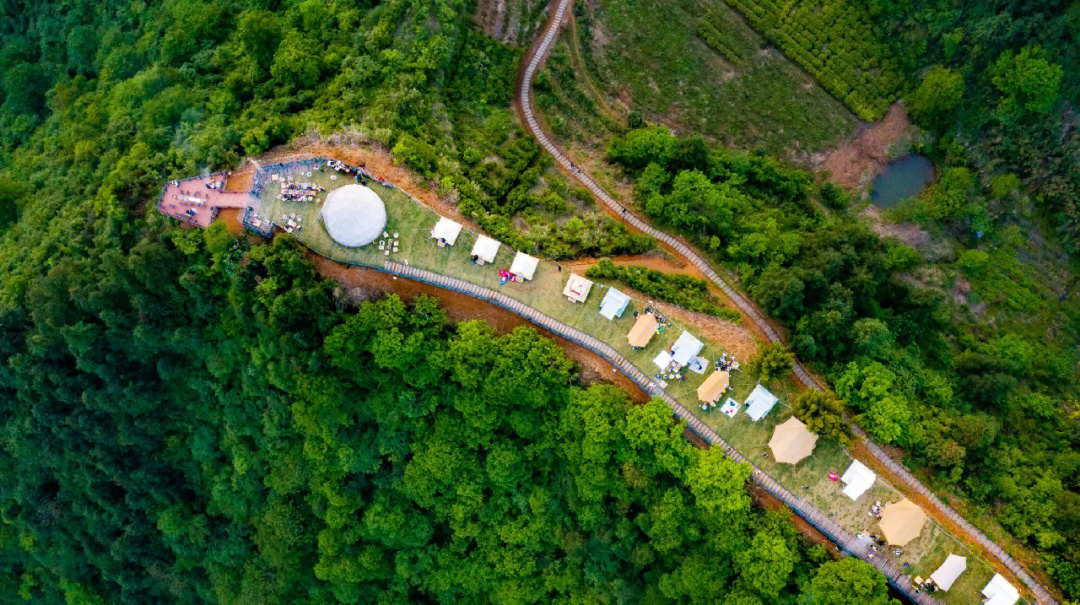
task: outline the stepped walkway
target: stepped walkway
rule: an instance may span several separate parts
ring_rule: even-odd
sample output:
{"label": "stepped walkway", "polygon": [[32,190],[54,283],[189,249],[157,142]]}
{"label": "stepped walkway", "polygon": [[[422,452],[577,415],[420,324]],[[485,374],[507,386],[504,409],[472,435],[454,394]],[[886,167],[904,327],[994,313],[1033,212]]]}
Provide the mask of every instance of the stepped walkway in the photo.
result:
{"label": "stepped walkway", "polygon": [[[542,147],[569,173],[599,200],[636,229],[657,239],[697,268],[729,298],[764,334],[772,342],[783,342],[780,334],[764,315],[744,296],[722,277],[699,255],[684,242],[652,226],[621,204],[600,187],[592,177],[577,167],[563,150],[552,141],[536,117],[533,105],[532,84],[558,33],[571,4],[570,0],[555,0],[549,20],[539,41],[526,57],[518,92],[518,102],[527,127]],[[1039,603],[1049,605],[1056,603],[1047,589],[1034,579],[1020,564],[989,538],[936,496],[906,469],[870,440],[864,431],[853,425],[853,432],[877,460],[887,467],[912,490],[924,496],[937,511],[954,522],[975,542],[1006,567],[1030,589]],[[687,420],[695,431],[708,441],[721,446],[736,460],[745,460],[715,434],[673,400],[665,399],[679,417]],[[755,469],[755,480],[816,526],[818,521],[805,514],[797,499],[769,477]],[[917,599],[925,594],[916,595],[906,577],[883,568],[879,559],[872,562],[899,588],[918,603],[933,601]],[[807,371],[801,362],[796,362],[792,370],[800,383],[809,388],[823,389],[824,385]],[[823,527],[818,527],[851,553],[865,558],[865,554],[849,549],[845,542]]]}
{"label": "stepped walkway", "polygon": [[783,502],[847,552],[868,561],[884,574],[895,587],[903,592],[915,603],[928,605],[940,603],[925,593],[916,593],[908,577],[893,563],[881,557],[873,557],[866,542],[861,542],[851,533],[833,521],[805,499],[796,496],[763,471],[758,468],[720,437],[716,432],[664,391],[650,378],[609,345],[573,327],[548,316],[502,293],[458,279],[388,260],[382,269],[388,273],[423,282],[465,294],[505,308],[554,333],[591,350],[605,358],[647,392],[664,401],[679,419],[686,422],[691,430],[714,446],[722,448],[727,456],[738,462],[751,464],[753,480]]}

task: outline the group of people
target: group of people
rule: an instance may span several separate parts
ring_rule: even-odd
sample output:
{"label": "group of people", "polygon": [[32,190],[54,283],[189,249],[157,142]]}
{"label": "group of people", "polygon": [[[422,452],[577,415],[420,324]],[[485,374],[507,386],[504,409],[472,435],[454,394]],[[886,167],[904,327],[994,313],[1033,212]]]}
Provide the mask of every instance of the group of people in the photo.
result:
{"label": "group of people", "polygon": [[302,230],[302,217],[297,214],[288,214],[284,216],[282,228],[289,233],[297,232]]}
{"label": "group of people", "polygon": [[279,195],[279,199],[290,201],[309,202],[314,200],[316,195],[324,189],[316,184],[307,182],[295,183],[290,182],[283,185]]}
{"label": "group of people", "polygon": [[740,369],[740,365],[733,355],[729,355],[727,352],[721,354],[720,358],[716,361],[716,368],[721,370],[730,371],[737,371]]}

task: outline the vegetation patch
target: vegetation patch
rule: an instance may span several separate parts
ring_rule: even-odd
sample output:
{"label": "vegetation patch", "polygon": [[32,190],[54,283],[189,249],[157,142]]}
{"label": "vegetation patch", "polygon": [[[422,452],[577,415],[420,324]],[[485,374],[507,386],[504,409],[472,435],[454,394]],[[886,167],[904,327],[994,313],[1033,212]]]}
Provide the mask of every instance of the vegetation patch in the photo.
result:
{"label": "vegetation patch", "polygon": [[861,118],[869,121],[879,119],[898,95],[903,79],[901,70],[889,47],[877,38],[872,20],[866,7],[860,3],[831,0],[823,2],[799,0],[730,0],[730,4],[736,8],[761,32],[784,51],[786,55],[815,77],[820,84]]}
{"label": "vegetation patch", "polygon": [[587,270],[586,275],[591,278],[612,280],[620,282],[638,291],[663,301],[678,305],[693,311],[703,312],[731,322],[741,322],[741,317],[738,311],[726,306],[709,292],[706,280],[682,274],[670,274],[639,266],[617,266],[608,259],[602,259]]}

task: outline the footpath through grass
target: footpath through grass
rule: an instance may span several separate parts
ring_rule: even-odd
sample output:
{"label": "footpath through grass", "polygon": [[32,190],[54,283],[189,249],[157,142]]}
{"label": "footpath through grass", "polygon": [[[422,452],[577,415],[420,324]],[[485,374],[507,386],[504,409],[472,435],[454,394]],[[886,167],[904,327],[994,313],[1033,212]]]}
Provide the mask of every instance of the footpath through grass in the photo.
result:
{"label": "footpath through grass", "polygon": [[[501,291],[523,303],[608,343],[647,375],[656,377],[658,369],[651,360],[661,351],[671,346],[686,327],[675,322],[655,337],[643,351],[630,348],[625,337],[634,322],[633,311],[642,311],[649,302],[635,298],[622,317],[610,322],[598,314],[608,284],[598,280],[585,303],[570,303],[561,294],[569,273],[553,262],[541,259],[533,281],[499,284],[498,269],[508,269],[516,252],[503,245],[493,264],[478,266],[468,258],[478,234],[464,229],[454,247],[439,248],[429,234],[440,216],[401,191],[374,183],[368,184],[386,203],[388,240],[398,233],[399,251],[388,255],[375,244],[353,249],[334,243],[318,217],[326,192],[309,203],[281,201],[277,197],[280,185],[271,182],[263,192],[259,214],[281,225],[285,215],[300,215],[303,227],[293,235],[318,254],[344,263],[380,268],[390,259]],[[696,413],[734,447],[794,493],[807,499],[850,531],[879,533],[876,522],[868,513],[875,499],[885,503],[900,500],[899,492],[879,480],[871,490],[854,503],[841,493],[842,484],[828,480],[829,470],[841,475],[851,462],[851,456],[836,443],[820,442],[811,457],[793,466],[774,462],[767,445],[775,426],[791,416],[790,404],[798,392],[793,380],[780,380],[767,385],[782,402],[762,421],[752,423],[742,411],[732,420],[718,410],[701,411],[695,392],[707,375],[686,371],[684,380],[670,381],[665,391]],[[911,574],[928,577],[951,552],[968,557],[968,568],[949,593],[934,595],[947,603],[978,603],[978,592],[993,575],[990,566],[931,520],[917,539],[909,543],[897,562],[911,564]],[[353,182],[350,178],[316,170],[308,177],[305,169],[297,168],[294,179],[315,182],[329,189]],[[738,372],[732,374],[730,395],[741,403],[757,383],[757,377]],[[690,329],[706,346],[700,354],[713,363],[725,349]]]}

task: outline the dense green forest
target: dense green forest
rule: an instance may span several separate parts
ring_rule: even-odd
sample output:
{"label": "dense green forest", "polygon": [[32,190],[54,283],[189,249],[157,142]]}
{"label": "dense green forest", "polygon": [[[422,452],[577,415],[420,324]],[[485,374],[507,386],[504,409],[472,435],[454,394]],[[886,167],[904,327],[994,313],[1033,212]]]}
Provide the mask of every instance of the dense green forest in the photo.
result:
{"label": "dense green forest", "polygon": [[582,387],[559,347],[527,327],[499,337],[479,321],[452,325],[433,299],[420,298],[410,308],[394,296],[354,306],[333,294],[333,284],[320,280],[298,244],[286,237],[252,247],[217,224],[206,231],[149,229],[131,246],[101,230],[86,257],[60,259],[0,314],[4,332],[0,386],[3,416],[0,554],[0,594],[5,603],[115,602],[350,603],[435,601],[790,603],[828,603],[855,597],[886,604],[885,579],[863,562],[830,562],[824,548],[804,542],[786,519],[752,508],[745,486],[749,468],[728,461],[719,450],[698,450],[685,441],[665,404],[631,405],[625,393],[611,386]]}
{"label": "dense green forest", "polygon": [[[953,259],[929,264],[918,252],[894,240],[883,239],[848,212],[828,210],[846,206],[845,194],[833,185],[818,186],[810,175],[761,156],[710,148],[697,137],[677,138],[661,127],[634,130],[612,142],[608,156],[636,179],[635,195],[645,213],[659,223],[684,233],[733,271],[764,310],[790,325],[793,351],[822,371],[871,435],[881,443],[901,445],[936,480],[969,496],[977,506],[995,511],[1003,526],[1041,551],[1048,568],[1070,594],[1080,594],[1080,446],[1075,379],[1080,308],[1031,276],[1019,259],[1025,258],[1023,232],[1015,225],[986,224],[985,248],[969,248]],[[929,269],[955,273],[978,294],[984,294],[982,316],[956,303],[950,291],[928,286],[915,277]],[[930,209],[958,197],[953,189],[978,187],[973,176],[953,168],[913,206]],[[959,199],[971,199],[965,189]]]}
{"label": "dense green forest", "polygon": [[[347,132],[392,149],[397,159],[432,181],[492,234],[518,246],[560,257],[582,254],[639,252],[652,246],[650,239],[631,233],[592,206],[591,196],[571,186],[550,166],[550,161],[516,123],[509,105],[520,51],[488,39],[471,28],[473,3],[461,0],[393,1],[375,4],[315,1],[269,3],[241,0],[110,3],[85,0],[40,3],[7,2],[0,5],[0,65],[6,66],[0,86],[0,220],[20,210],[41,208],[38,190],[72,185],[83,196],[93,196],[99,213],[129,213],[151,200],[165,178],[234,165],[245,155],[257,155],[302,134]],[[67,180],[46,170],[75,165],[80,174]],[[31,185],[33,170],[44,175]]]}

